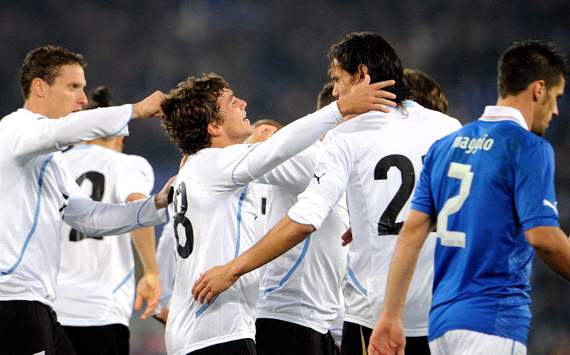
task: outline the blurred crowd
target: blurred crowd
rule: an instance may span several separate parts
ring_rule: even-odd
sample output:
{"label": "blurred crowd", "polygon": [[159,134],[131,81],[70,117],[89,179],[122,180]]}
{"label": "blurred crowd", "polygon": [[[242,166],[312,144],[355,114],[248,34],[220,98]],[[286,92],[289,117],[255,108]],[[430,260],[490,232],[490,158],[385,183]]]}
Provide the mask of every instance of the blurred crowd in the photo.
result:
{"label": "blurred crowd", "polygon": [[[4,53],[0,66],[0,117],[22,105],[18,87],[18,67],[27,51],[40,45],[52,43],[83,53],[89,64],[87,71],[88,89],[102,84],[111,87],[117,102],[137,100],[152,89],[169,90],[185,77],[213,71],[227,78],[238,96],[248,101],[247,111],[251,121],[268,117],[286,123],[314,109],[315,98],[327,76],[326,52],[329,46],[350,31],[368,30],[380,33],[395,46],[406,66],[423,70],[439,82],[449,100],[449,113],[465,124],[477,118],[486,104],[494,104],[496,97],[496,62],[500,53],[516,39],[545,38],[557,44],[562,52],[570,54],[569,0],[517,1],[423,1],[401,0],[396,2],[380,1],[259,1],[199,0],[175,1],[127,0],[116,2],[106,0],[71,2],[63,0],[25,1],[2,1],[0,13],[0,52]],[[534,319],[530,335],[529,354],[570,354],[570,307],[564,307],[570,297],[570,285],[555,276],[538,261],[534,276],[533,307]],[[144,122],[133,126],[125,151],[145,156],[155,168],[158,186],[176,172],[179,155],[156,122]],[[560,116],[552,124],[546,137],[555,147],[557,161],[556,183],[562,228],[570,232],[570,101],[568,93],[559,103]],[[142,323],[133,325],[132,352],[148,353],[155,342],[162,341],[161,328]]]}

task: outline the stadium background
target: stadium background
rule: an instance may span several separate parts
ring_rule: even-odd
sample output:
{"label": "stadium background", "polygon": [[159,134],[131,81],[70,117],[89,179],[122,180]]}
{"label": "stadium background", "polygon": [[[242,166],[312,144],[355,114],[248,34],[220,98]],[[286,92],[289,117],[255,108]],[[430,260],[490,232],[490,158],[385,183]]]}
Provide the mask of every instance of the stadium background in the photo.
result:
{"label": "stadium background", "polygon": [[[29,1],[4,1],[0,2],[0,117],[22,105],[18,83],[19,67],[27,51],[43,44],[57,44],[83,53],[89,62],[87,70],[88,91],[98,85],[107,85],[114,92],[115,103],[134,102],[155,89],[167,91],[187,76],[215,71],[229,80],[237,94],[248,102],[248,115],[251,121],[266,117],[288,122],[314,109],[316,96],[327,75],[326,50],[348,32],[367,30],[378,32],[394,45],[407,67],[422,69],[438,81],[449,99],[449,113],[466,124],[479,116],[485,104],[494,104],[496,97],[496,62],[500,53],[516,39],[543,38],[551,40],[567,55],[570,51],[570,4],[569,0],[511,1],[482,0],[478,1],[318,1],[163,1],[141,0],[108,1],[102,0],[67,1],[61,0]],[[537,261],[533,278],[533,319],[528,354],[570,354],[570,284],[561,280]],[[131,136],[126,143],[126,152],[145,156],[156,170],[156,188],[177,171],[179,153],[168,141],[156,120],[131,124]],[[557,156],[556,182],[562,227],[570,232],[570,117],[570,101],[568,93],[559,103],[560,117],[552,123],[546,138],[554,145]],[[155,320],[132,320],[131,349],[134,354],[160,354],[163,350],[162,328]]]}

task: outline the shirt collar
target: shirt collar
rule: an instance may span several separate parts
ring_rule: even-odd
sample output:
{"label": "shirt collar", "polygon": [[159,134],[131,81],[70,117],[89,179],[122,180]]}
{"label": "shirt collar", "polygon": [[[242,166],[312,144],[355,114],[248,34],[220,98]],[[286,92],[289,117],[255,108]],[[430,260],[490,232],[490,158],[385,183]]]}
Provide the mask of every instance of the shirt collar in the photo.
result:
{"label": "shirt collar", "polygon": [[492,122],[509,120],[517,123],[525,129],[529,130],[528,126],[521,112],[513,107],[501,106],[486,106],[483,114],[480,120],[485,121],[490,121]]}

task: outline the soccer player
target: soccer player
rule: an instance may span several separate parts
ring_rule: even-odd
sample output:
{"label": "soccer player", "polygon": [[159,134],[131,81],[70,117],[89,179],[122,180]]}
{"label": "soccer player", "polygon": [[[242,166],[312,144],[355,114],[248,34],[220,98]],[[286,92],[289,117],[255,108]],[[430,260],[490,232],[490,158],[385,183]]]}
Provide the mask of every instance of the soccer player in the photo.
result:
{"label": "soccer player", "polygon": [[[325,221],[321,229],[283,255],[266,265],[260,280],[260,295],[257,305],[256,336],[256,347],[258,355],[295,354],[334,354],[338,352],[329,330],[342,308],[341,284],[346,270],[346,249],[331,240],[341,236],[348,229],[348,215],[345,201],[343,198],[334,208],[334,212]],[[271,173],[257,180],[269,184],[269,196],[267,220],[268,229],[275,225],[297,201],[297,195],[305,189],[312,179],[316,162],[323,143],[319,140],[311,146],[274,169]],[[321,94],[320,104],[327,105],[336,100],[333,96],[327,104]]]}
{"label": "soccer player", "polygon": [[103,204],[84,197],[68,170],[60,150],[70,145],[95,138],[128,133],[127,124],[131,119],[144,118],[160,113],[164,94],[156,92],[137,104],[119,106],[79,112],[87,102],[85,94],[84,60],[82,56],[59,47],[43,46],[29,52],[23,62],[20,79],[24,107],[0,120],[0,147],[3,153],[0,157],[0,191],[3,202],[0,206],[0,222],[4,228],[0,240],[0,316],[1,352],[6,353],[31,354],[44,352],[48,354],[73,352],[61,326],[57,322],[52,306],[55,298],[55,286],[59,264],[60,226],[62,220],[84,235],[97,236],[123,233],[133,229],[164,222],[165,213],[156,211],[167,206],[167,186],[156,196],[124,205]]}
{"label": "soccer player", "polygon": [[443,92],[439,84],[432,78],[423,71],[416,69],[404,68],[404,76],[410,91],[410,97],[416,102],[426,108],[444,113],[447,113],[448,101]]}
{"label": "soccer player", "polygon": [[[64,224],[61,235],[61,259],[56,291],[57,295],[54,307],[58,318],[78,354],[129,354],[129,325],[135,293],[134,262],[131,241],[139,256],[144,272],[137,286],[135,308],[140,310],[143,298],[148,300],[147,309],[141,318],[146,319],[153,311],[160,297],[160,284],[156,260],[154,226],[146,227],[135,230],[124,236],[89,237]],[[146,199],[154,186],[154,172],[149,163],[143,157],[123,154],[124,136],[99,138],[84,144],[74,145],[64,151],[64,157],[73,177],[92,200],[110,203],[120,203]],[[86,109],[110,106],[110,91],[104,87],[98,87],[93,94]]]}
{"label": "soccer player", "polygon": [[229,261],[248,249],[254,242],[254,227],[255,207],[248,190],[248,183],[265,174],[289,158],[315,142],[321,134],[335,126],[345,116],[375,109],[387,110],[383,104],[392,105],[393,94],[379,89],[393,84],[393,80],[369,85],[369,77],[345,97],[316,112],[294,122],[282,129],[266,141],[255,145],[240,144],[253,132],[245,112],[246,102],[236,97],[225,80],[217,75],[210,74],[198,79],[189,78],[172,91],[163,104],[165,115],[163,122],[170,137],[184,153],[190,155],[177,177],[175,199],[176,212],[174,228],[176,242],[177,270],[166,330],[166,343],[169,354],[215,354],[224,353],[255,354],[255,308],[258,292],[258,277],[256,273],[249,274],[227,292],[209,303],[201,303],[192,298],[191,288],[201,272],[212,266]]}
{"label": "soccer player", "polygon": [[438,239],[436,252],[433,302],[431,307],[429,329],[430,347],[433,355],[458,354],[526,354],[526,343],[531,319],[529,278],[533,256],[535,252],[554,270],[565,278],[570,280],[570,241],[559,227],[554,184],[554,155],[550,144],[542,137],[551,120],[558,115],[557,99],[562,95],[568,70],[565,60],[551,43],[539,41],[516,42],[502,54],[498,64],[498,98],[496,106],[487,106],[482,117],[434,144],[425,158],[425,165],[412,204],[412,209],[401,232],[389,275],[385,307],[372,335],[369,351],[373,354],[403,354],[404,340],[401,323],[403,303],[418,254],[428,232],[436,226]]}
{"label": "soccer player", "polygon": [[[341,99],[368,74],[376,81],[394,77],[396,82],[392,90],[397,96],[398,107],[387,113],[367,112],[329,132],[310,185],[286,216],[255,246],[227,264],[204,273],[194,287],[193,294],[198,300],[208,302],[243,275],[274,258],[301,241],[309,234],[319,229],[335,204],[346,191],[353,237],[348,275],[366,301],[357,323],[344,322],[341,353],[352,354],[366,350],[366,342],[383,304],[387,267],[396,243],[397,234],[409,205],[409,200],[422,166],[422,157],[433,142],[460,127],[459,121],[441,113],[426,109],[407,99],[409,94],[403,78],[403,67],[394,49],[378,34],[365,32],[348,34],[329,51],[331,77],[334,82],[334,94]],[[426,334],[433,272],[433,238],[432,243],[424,248],[419,264],[422,271],[414,279],[412,292],[406,302],[405,328],[409,343],[408,353],[417,354],[429,353]]]}

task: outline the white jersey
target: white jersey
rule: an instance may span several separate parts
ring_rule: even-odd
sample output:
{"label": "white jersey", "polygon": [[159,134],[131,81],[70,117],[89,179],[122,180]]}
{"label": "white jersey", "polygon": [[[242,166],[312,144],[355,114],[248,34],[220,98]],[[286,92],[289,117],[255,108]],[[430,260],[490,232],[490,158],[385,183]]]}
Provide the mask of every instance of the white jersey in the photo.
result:
{"label": "white jersey", "polygon": [[[63,223],[61,230],[61,253],[60,270],[57,282],[57,297],[54,306],[59,322],[65,326],[98,326],[114,324],[129,325],[135,292],[134,261],[130,235],[96,237],[94,238],[82,234]],[[126,202],[129,195],[137,192],[149,196],[154,184],[154,173],[149,163],[142,157],[124,154],[94,144],[80,144],[72,147],[63,154],[73,176],[85,194],[94,200],[109,203],[119,203]]]}
{"label": "white jersey", "polygon": [[[358,324],[373,329],[383,306],[385,289],[390,263],[395,247],[399,229],[409,209],[409,202],[422,167],[422,159],[433,142],[459,128],[460,124],[457,120],[438,112],[426,109],[412,101],[406,101],[402,108],[394,109],[389,113],[370,112],[362,115],[331,131],[315,170],[315,177],[306,191],[299,196],[299,201],[289,212],[290,218],[299,223],[311,224],[318,229],[338,199],[346,192],[353,237],[350,255],[349,280],[353,289],[366,296],[369,311],[359,315]],[[421,252],[408,294],[404,317],[405,336],[425,336],[427,331],[433,273],[434,235],[429,236]],[[348,302],[356,303],[351,307],[358,306],[358,300],[348,298]]]}
{"label": "white jersey", "polygon": [[[176,268],[175,251],[174,223],[173,219],[165,224],[159,239],[156,252],[157,262],[159,270],[161,290],[161,294],[159,304],[154,314],[158,314],[165,308],[169,308],[170,298],[171,298],[174,284]],[[170,216],[174,216],[173,210]]]}
{"label": "white jersey", "polygon": [[252,246],[255,240],[255,204],[247,184],[270,170],[316,141],[321,134],[335,126],[340,117],[337,107],[334,103],[321,110],[296,121],[279,131],[265,142],[254,145],[237,144],[224,148],[206,148],[191,156],[177,175],[175,204],[176,208],[175,227],[177,269],[166,330],[166,346],[169,354],[184,354],[219,343],[255,337],[255,305],[258,294],[258,271],[243,276],[227,290],[219,295],[210,305],[197,302],[192,297],[191,289],[199,275],[214,266],[227,263]]}
{"label": "white jersey", "polygon": [[[257,306],[257,318],[271,318],[302,325],[324,334],[329,330],[343,308],[341,283],[346,270],[346,248],[342,248],[340,237],[348,228],[348,215],[344,199],[340,199],[319,230],[284,254],[267,264],[260,282],[260,295]],[[322,143],[318,142],[284,163],[259,180],[271,184],[267,221],[269,229],[282,219],[297,201],[297,195],[305,189],[313,176],[314,168]]]}
{"label": "white jersey", "polygon": [[61,119],[48,119],[22,108],[0,120],[0,148],[3,153],[0,157],[0,192],[3,201],[0,205],[0,221],[4,227],[0,239],[0,300],[19,300],[38,301],[50,306],[55,298],[55,287],[59,264],[59,248],[60,226],[62,219],[79,231],[92,236],[123,233],[141,226],[160,223],[165,217],[164,211],[158,213],[151,198],[124,205],[111,205],[95,202],[85,197],[68,170],[60,149],[65,146],[100,137],[127,133],[126,127],[131,115],[131,105],[104,108],[73,113]]}

